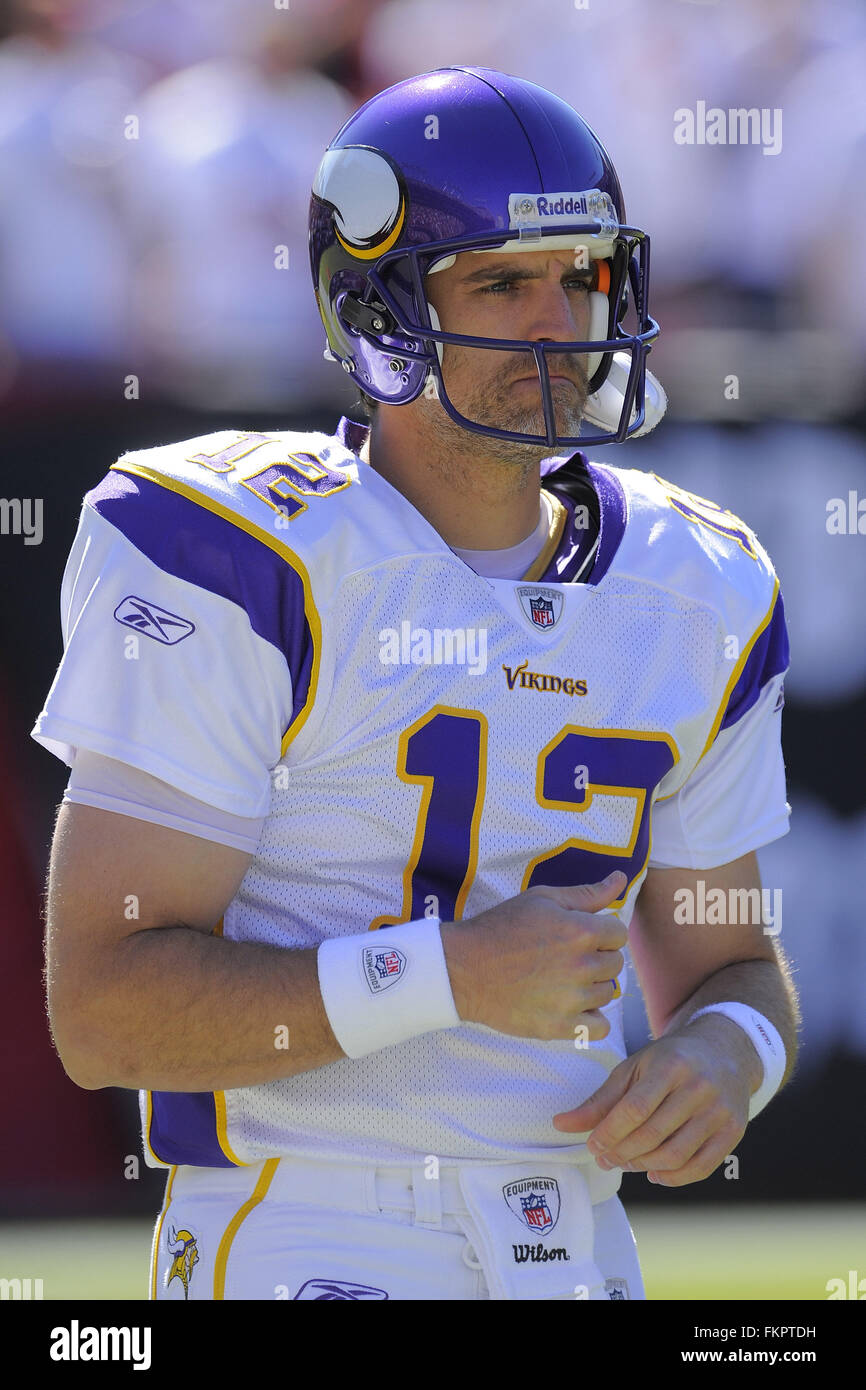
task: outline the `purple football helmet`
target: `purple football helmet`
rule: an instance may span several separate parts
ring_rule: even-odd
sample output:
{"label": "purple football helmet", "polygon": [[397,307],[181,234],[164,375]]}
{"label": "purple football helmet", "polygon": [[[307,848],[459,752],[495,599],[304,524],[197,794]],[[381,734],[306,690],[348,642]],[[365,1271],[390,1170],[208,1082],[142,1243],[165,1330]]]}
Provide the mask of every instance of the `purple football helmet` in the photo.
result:
{"label": "purple football helmet", "polygon": [[[314,182],[310,210],[310,254],[315,290],[328,341],[325,356],[340,362],[365,395],[395,406],[416,400],[431,375],[442,407],[462,428],[506,439],[554,446],[614,442],[651,429],[665,411],[665,395],[646,367],[646,357],[660,329],[648,313],[649,236],[625,223],[624,203],[616,171],[594,132],[566,102],[533,83],[484,68],[448,67],[398,83],[369,100],[348,120],[326,150]],[[424,290],[425,276],[450,265],[459,251],[536,251],[543,246],[552,250],[584,248],[584,265],[594,272],[590,297],[590,339],[577,342],[504,340],[444,332]],[[545,434],[521,434],[468,419],[450,402],[441,373],[443,343],[532,354],[540,380]],[[590,392],[583,417],[601,430],[580,436],[558,435],[547,360],[548,354],[585,353]],[[634,298],[635,332],[624,330],[630,288]]]}

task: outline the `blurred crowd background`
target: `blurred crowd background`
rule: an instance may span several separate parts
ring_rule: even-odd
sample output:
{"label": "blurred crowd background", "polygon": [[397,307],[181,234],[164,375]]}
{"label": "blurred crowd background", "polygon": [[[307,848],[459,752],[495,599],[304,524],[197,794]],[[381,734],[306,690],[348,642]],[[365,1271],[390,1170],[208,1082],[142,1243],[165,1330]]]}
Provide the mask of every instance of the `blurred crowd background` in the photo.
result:
{"label": "blurred crowd background", "polygon": [[[866,715],[866,536],[828,531],[830,499],[866,498],[866,97],[866,5],[854,0],[320,0],[0,0],[0,494],[44,499],[42,544],[0,535],[0,872],[4,886],[0,962],[0,1213],[152,1210],[161,1175],[126,1182],[121,1156],[138,1153],[137,1106],[130,1092],[82,1092],[67,1079],[51,1048],[42,1004],[40,900],[53,821],[69,771],[28,738],[60,658],[59,585],[83,496],[122,451],[226,428],[331,428],[357,399],[335,366],[325,362],[306,249],[308,191],[323,149],[352,110],[380,89],[413,74],[457,62],[492,66],[539,82],[570,102],[598,132],[619,171],[630,221],[652,233],[651,308],[663,331],[650,361],[671,399],[667,421],[649,438],[595,451],[597,458],[654,472],[738,512],[755,528],[779,570],[793,649],[784,728],[792,833],[760,852],[765,884],[783,889],[783,946],[794,962],[805,1017],[798,1076],[742,1143],[742,1194],[766,1199],[863,1196],[866,1003],[866,796],[863,752]],[[781,146],[677,144],[674,111],[706,106],[781,110]],[[720,1175],[673,1195],[677,1202],[727,1196]],[[629,999],[630,1044],[648,1036],[639,998]],[[635,1181],[623,1197],[664,1203],[672,1194]],[[275,246],[288,247],[288,268],[275,268]]]}

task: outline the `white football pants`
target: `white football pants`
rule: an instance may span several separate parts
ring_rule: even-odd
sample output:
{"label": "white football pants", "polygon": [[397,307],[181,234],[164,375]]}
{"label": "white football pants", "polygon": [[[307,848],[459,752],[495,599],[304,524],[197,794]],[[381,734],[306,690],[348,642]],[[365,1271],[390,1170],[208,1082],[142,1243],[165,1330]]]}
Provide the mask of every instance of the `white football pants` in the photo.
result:
{"label": "white football pants", "polygon": [[[645,1299],[634,1238],[617,1192],[622,1172],[603,1175],[593,1165],[591,1186],[560,1158],[527,1164],[446,1164],[430,1158],[414,1167],[397,1168],[282,1158],[236,1168],[174,1167],[168,1175],[164,1204],[154,1232],[149,1297],[161,1300],[319,1300],[323,1301],[529,1299]],[[460,1178],[470,1166],[481,1197]]]}

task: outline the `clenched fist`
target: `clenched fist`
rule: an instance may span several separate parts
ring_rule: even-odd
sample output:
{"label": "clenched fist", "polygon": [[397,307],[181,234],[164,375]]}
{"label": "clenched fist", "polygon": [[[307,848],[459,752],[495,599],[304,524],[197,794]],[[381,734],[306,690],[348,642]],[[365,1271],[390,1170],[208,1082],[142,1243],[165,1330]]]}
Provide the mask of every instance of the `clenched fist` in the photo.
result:
{"label": "clenched fist", "polygon": [[586,1025],[590,1042],[605,1038],[611,1026],[599,1011],[616,996],[615,978],[625,965],[621,948],[627,943],[627,930],[613,914],[597,914],[621,894],[628,880],[620,870],[598,884],[563,887],[535,886],[464,922],[441,923],[441,935],[457,1012],[464,1021],[481,1023],[505,1034],[542,1040],[573,1039],[577,1025]]}

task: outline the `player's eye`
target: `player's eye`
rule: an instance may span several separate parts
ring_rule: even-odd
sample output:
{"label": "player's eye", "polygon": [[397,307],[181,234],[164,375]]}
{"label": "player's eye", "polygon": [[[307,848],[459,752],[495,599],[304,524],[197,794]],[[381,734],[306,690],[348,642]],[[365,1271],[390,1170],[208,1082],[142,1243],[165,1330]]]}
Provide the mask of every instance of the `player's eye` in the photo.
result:
{"label": "player's eye", "polygon": [[[593,271],[584,271],[569,277],[561,283],[571,289],[575,288],[588,291],[592,288],[594,281]],[[523,281],[501,280],[482,287],[480,293],[490,295],[501,295],[516,289]]]}

